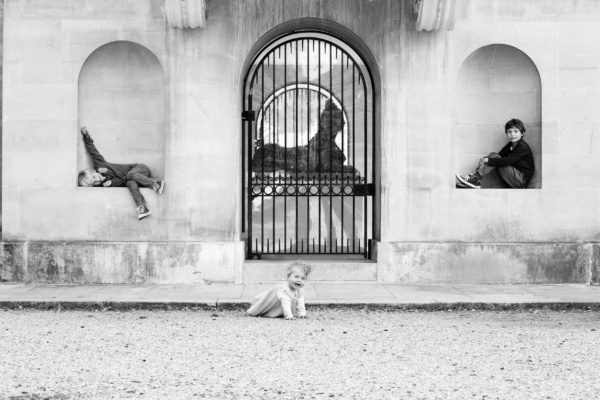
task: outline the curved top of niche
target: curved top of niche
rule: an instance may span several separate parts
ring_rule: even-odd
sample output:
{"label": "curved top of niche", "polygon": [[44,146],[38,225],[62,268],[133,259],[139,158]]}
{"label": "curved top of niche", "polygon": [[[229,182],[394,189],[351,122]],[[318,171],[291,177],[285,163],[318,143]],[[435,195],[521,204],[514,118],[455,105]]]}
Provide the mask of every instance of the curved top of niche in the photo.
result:
{"label": "curved top of niche", "polygon": [[500,92],[508,90],[513,91],[529,91],[541,88],[541,81],[539,72],[535,64],[527,54],[515,47],[503,44],[492,44],[477,49],[467,57],[460,67],[457,82],[457,89],[469,91],[485,91]]}
{"label": "curved top of niche", "polygon": [[114,41],[101,46],[89,55],[82,67],[79,77],[79,86],[108,87],[121,88],[152,88],[165,87],[166,81],[164,70],[160,61],[156,55],[143,45],[129,41]]}

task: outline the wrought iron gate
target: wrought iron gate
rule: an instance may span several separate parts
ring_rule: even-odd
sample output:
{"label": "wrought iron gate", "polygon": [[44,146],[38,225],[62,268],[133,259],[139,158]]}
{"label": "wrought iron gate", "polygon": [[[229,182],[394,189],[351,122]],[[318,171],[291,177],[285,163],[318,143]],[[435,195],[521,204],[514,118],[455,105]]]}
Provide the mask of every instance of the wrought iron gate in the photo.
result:
{"label": "wrought iron gate", "polygon": [[264,48],[254,60],[246,75],[243,97],[244,110],[242,115],[244,170],[243,188],[244,198],[243,224],[247,239],[247,258],[269,254],[359,254],[370,259],[374,186],[374,116],[373,84],[368,67],[350,46],[337,38],[318,32],[300,32],[281,37]]}

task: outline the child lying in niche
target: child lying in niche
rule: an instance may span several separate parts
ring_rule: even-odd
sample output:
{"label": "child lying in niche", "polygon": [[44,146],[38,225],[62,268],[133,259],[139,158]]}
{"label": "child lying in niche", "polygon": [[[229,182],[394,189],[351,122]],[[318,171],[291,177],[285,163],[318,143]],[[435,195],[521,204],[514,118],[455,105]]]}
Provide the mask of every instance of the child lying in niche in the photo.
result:
{"label": "child lying in niche", "polygon": [[535,170],[533,154],[529,145],[523,140],[526,130],[523,122],[517,119],[511,119],[505,125],[505,132],[510,142],[501,149],[499,153],[492,152],[488,156],[481,158],[475,173],[468,176],[456,175],[456,187],[463,188],[473,188],[477,189],[481,188],[481,182],[482,178],[495,169],[502,180],[512,188],[525,188],[533,175]]}
{"label": "child lying in niche", "polygon": [[107,162],[94,145],[93,141],[86,128],[82,126],[81,133],[87,150],[93,161],[94,169],[87,169],[80,171],[78,178],[79,186],[90,187],[123,187],[127,185],[137,207],[138,221],[150,215],[150,210],[146,207],[146,202],[143,196],[140,192],[139,187],[151,187],[160,194],[163,194],[165,187],[165,182],[151,178],[151,171],[145,164],[117,164]]}
{"label": "child lying in niche", "polygon": [[255,317],[271,317],[269,318],[285,317],[285,319],[291,320],[295,317],[302,318],[306,317],[304,293],[304,286],[312,267],[308,265],[300,263],[292,263],[287,270],[287,281],[276,285],[266,291],[255,296],[251,302],[251,307],[247,310],[248,315]]}

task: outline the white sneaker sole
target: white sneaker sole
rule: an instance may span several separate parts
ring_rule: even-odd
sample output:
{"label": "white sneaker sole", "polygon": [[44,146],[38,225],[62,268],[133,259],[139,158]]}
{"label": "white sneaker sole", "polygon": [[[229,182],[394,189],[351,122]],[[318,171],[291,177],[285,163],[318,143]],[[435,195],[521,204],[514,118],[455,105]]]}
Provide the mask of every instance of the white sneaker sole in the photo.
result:
{"label": "white sneaker sole", "polygon": [[476,189],[480,189],[480,186],[477,186],[470,183],[461,176],[458,174],[457,173],[456,177],[458,181],[464,185],[465,185],[468,187]]}
{"label": "white sneaker sole", "polygon": [[139,214],[138,215],[138,220],[141,220],[147,217],[152,213],[148,212],[147,213]]}

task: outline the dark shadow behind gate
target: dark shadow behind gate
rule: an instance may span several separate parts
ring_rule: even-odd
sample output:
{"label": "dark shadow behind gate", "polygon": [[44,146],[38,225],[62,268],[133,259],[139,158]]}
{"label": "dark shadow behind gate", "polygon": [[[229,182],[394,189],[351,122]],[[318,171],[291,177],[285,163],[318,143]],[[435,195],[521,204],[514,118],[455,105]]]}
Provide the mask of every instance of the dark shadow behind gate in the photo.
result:
{"label": "dark shadow behind gate", "polygon": [[371,249],[375,163],[373,81],[368,67],[351,47],[336,37],[320,32],[304,32],[283,35],[265,47],[252,62],[244,81],[242,122],[243,130],[243,228],[246,234],[246,253],[248,259],[268,254],[351,254],[371,258]]}

